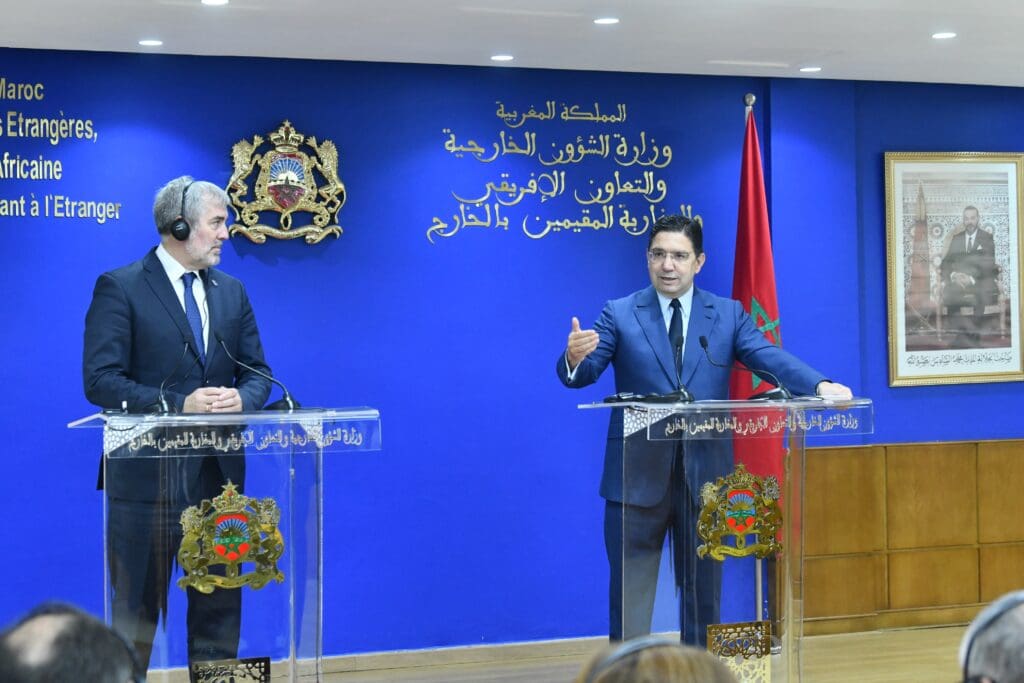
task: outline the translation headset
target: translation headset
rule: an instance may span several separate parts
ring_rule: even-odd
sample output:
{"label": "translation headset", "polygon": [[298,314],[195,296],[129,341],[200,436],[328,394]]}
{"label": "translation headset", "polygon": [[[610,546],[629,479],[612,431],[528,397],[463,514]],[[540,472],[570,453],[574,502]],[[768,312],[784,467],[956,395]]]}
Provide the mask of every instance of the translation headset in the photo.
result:
{"label": "translation headset", "polygon": [[1024,604],[1024,591],[1018,591],[1005,597],[1005,603],[986,617],[983,621],[977,625],[963,649],[964,653],[963,660],[963,683],[978,683],[987,676],[981,675],[968,676],[970,659],[974,645],[982,635],[1010,611]]}
{"label": "translation headset", "polygon": [[598,663],[589,673],[584,683],[595,683],[599,677],[619,663],[632,655],[645,650],[660,647],[680,647],[680,643],[657,635],[648,635],[623,642]]}
{"label": "translation headset", "polygon": [[179,215],[176,219],[169,224],[168,231],[173,237],[180,241],[184,241],[188,239],[191,229],[190,224],[184,219],[185,207],[185,202],[188,190],[195,181],[190,181],[185,186],[182,192]]}

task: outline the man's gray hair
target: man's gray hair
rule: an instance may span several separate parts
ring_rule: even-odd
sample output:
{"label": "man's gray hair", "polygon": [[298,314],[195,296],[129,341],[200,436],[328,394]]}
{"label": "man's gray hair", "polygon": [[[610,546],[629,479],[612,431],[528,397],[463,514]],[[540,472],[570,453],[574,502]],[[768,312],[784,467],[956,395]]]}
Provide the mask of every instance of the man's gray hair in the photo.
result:
{"label": "man's gray hair", "polygon": [[160,234],[168,234],[174,221],[181,217],[191,225],[198,219],[201,211],[208,205],[229,206],[230,199],[224,190],[211,182],[200,180],[195,180],[190,176],[182,176],[170,181],[158,190],[154,200],[153,211],[155,223]]}
{"label": "man's gray hair", "polygon": [[144,681],[145,673],[131,645],[115,631],[91,615],[70,605],[58,603],[44,603],[31,611],[15,624],[0,633],[0,681],[7,683],[79,683],[85,681],[92,683],[125,683],[129,681]]}
{"label": "man's gray hair", "polygon": [[985,608],[971,623],[962,639],[959,654],[959,661],[965,676],[984,676],[1000,683],[1024,683],[1024,591],[1015,591],[1002,596]]}

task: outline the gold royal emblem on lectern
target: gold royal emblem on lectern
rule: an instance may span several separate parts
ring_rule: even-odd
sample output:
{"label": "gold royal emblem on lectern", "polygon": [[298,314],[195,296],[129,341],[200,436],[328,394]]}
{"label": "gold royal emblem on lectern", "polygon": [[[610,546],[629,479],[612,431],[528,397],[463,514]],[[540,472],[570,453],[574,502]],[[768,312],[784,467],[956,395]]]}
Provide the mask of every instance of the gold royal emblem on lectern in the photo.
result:
{"label": "gold royal emblem on lectern", "polygon": [[[301,134],[286,119],[278,129],[267,134],[274,149],[259,151],[265,140],[256,134],[250,140],[240,140],[231,147],[234,170],[226,188],[236,213],[236,222],[230,229],[231,235],[242,234],[255,243],[265,243],[267,236],[283,239],[302,237],[309,244],[318,243],[329,235],[340,236],[343,230],[337,222],[337,215],[346,200],[345,187],[339,177],[339,156],[335,144],[329,140],[318,142],[315,137]],[[280,214],[278,227],[260,224],[261,215],[268,212]],[[312,214],[312,223],[301,227],[293,227],[293,214]],[[257,167],[258,172],[252,201],[248,200],[250,189],[246,181]]]}
{"label": "gold royal emblem on lectern", "polygon": [[[178,561],[185,574],[177,583],[183,589],[191,587],[203,593],[211,593],[216,589],[232,589],[247,585],[257,591],[272,580],[283,583],[284,575],[275,565],[284,552],[284,541],[278,526],[280,519],[280,509],[272,498],[257,500],[238,493],[235,485],[229,481],[223,488],[223,493],[212,500],[203,500],[200,505],[187,508],[180,517],[184,536],[178,554]],[[224,566],[223,575],[211,573],[211,569],[217,566]],[[251,566],[253,571],[245,572],[245,566]]]}
{"label": "gold royal emblem on lectern", "polygon": [[[762,559],[782,551],[782,546],[776,537],[782,521],[779,503],[779,483],[773,476],[762,478],[748,472],[741,462],[729,476],[704,484],[701,491],[703,505],[697,527],[698,535],[706,542],[697,549],[699,557],[709,556],[722,562],[726,556],[743,557],[751,555]],[[734,539],[734,545],[724,542],[730,538]]]}

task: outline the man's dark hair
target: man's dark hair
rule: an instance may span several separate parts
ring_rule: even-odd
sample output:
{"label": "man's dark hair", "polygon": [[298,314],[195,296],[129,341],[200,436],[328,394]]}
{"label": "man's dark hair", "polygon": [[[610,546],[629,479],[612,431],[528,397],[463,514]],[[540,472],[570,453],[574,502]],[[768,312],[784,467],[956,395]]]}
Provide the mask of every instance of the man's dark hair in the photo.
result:
{"label": "man's dark hair", "polygon": [[703,244],[702,225],[701,221],[679,214],[674,215],[665,215],[658,219],[652,227],[649,235],[648,250],[653,242],[656,235],[661,232],[666,231],[682,233],[689,238],[693,246],[695,257],[703,254]]}
{"label": "man's dark hair", "polygon": [[98,619],[72,606],[59,603],[46,603],[35,608],[0,634],[0,681],[7,683],[116,683],[141,682],[145,680],[145,671],[141,669],[135,651],[125,639]]}

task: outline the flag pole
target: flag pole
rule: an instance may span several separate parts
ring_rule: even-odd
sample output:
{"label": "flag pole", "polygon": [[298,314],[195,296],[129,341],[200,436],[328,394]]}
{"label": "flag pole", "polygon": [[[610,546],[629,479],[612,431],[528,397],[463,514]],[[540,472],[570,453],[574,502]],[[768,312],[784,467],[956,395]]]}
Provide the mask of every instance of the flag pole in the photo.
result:
{"label": "flag pole", "polygon": [[[763,579],[763,560],[759,557],[755,559],[755,589],[756,611],[756,621],[764,621]],[[749,119],[756,101],[756,96],[752,93],[746,93],[744,97],[745,112],[744,117],[745,122]]]}

